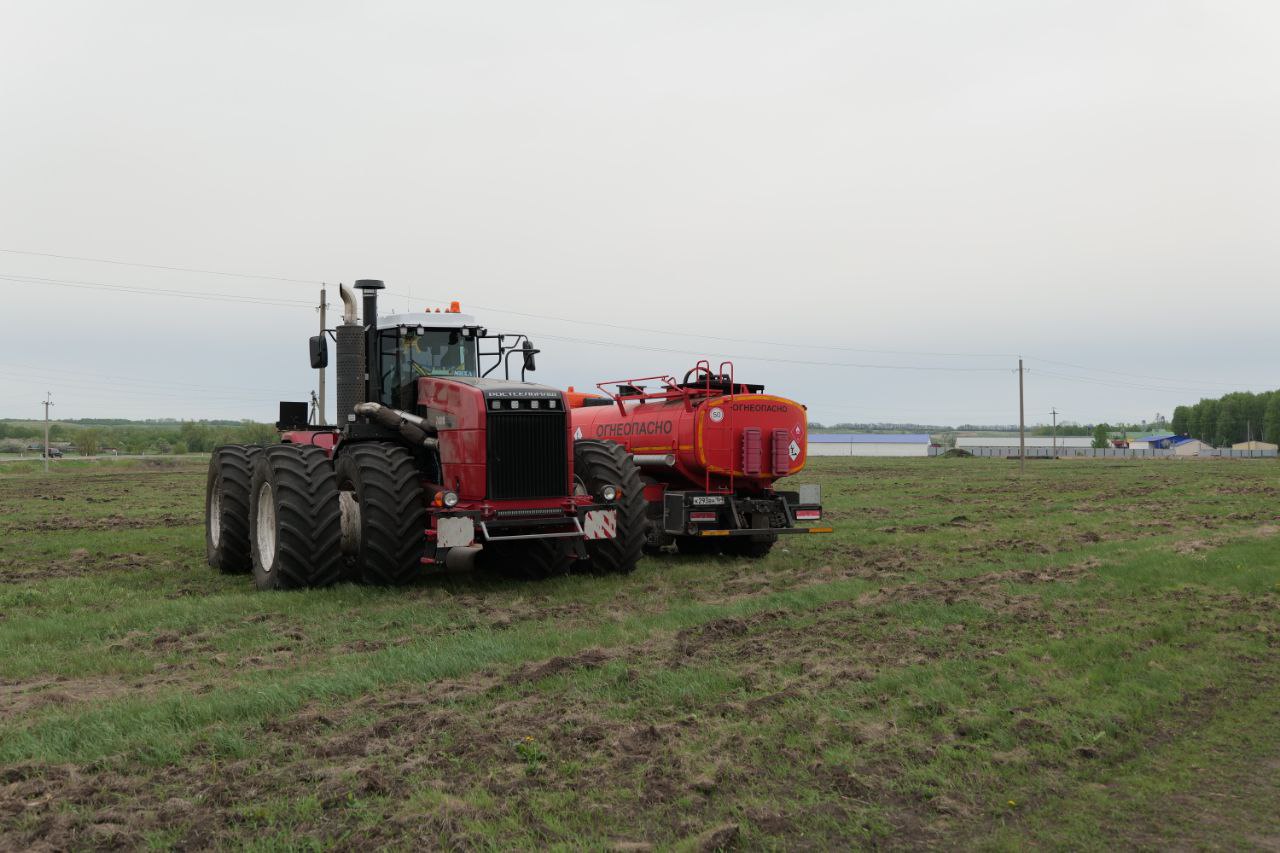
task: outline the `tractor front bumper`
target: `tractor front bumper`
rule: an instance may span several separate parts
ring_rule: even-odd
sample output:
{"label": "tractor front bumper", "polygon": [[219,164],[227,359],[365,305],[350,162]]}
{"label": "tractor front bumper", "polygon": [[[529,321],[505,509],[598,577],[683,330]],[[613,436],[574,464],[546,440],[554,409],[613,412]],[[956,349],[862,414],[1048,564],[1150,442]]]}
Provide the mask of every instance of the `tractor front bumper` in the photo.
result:
{"label": "tractor front bumper", "polygon": [[[437,551],[449,548],[528,540],[569,539],[581,541],[614,538],[617,534],[616,508],[612,503],[577,504],[569,511],[562,506],[467,509],[458,509],[432,513],[432,526],[425,531],[426,539]],[[435,562],[430,558],[424,558],[424,562]]]}

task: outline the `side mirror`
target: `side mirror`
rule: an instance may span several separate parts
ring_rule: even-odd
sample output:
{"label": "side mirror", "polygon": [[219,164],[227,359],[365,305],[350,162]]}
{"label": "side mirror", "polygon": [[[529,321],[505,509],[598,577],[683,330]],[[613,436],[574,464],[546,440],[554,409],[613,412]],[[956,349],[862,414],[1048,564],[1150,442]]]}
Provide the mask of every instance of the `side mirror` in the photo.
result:
{"label": "side mirror", "polygon": [[310,359],[311,367],[315,369],[325,369],[328,365],[328,352],[327,341],[323,335],[314,336],[309,339],[310,349]]}
{"label": "side mirror", "polygon": [[525,371],[536,371],[536,367],[535,354],[538,352],[527,338],[523,344],[523,362]]}

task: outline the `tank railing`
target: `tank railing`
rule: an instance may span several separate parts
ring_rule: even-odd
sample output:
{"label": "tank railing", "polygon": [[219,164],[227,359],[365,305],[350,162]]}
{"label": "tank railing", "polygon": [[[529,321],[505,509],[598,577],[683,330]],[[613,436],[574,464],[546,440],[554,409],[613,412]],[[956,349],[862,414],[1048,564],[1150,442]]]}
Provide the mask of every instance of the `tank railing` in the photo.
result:
{"label": "tank railing", "polygon": [[[615,402],[621,415],[626,413],[625,402],[661,399],[669,400],[683,396],[687,397],[687,393],[682,389],[678,388],[674,377],[667,375],[657,375],[621,380],[612,380],[595,384],[597,388],[607,397]],[[624,394],[610,391],[608,386],[629,386],[640,388],[640,383],[657,380],[663,386],[661,390],[650,392],[641,390],[638,394]]]}
{"label": "tank railing", "polygon": [[732,410],[732,405],[737,387],[733,362],[725,361],[720,364],[719,373],[724,376],[727,365],[728,371],[730,391],[728,396],[729,404],[727,408],[723,427],[728,437],[728,459],[729,491],[732,492],[734,488],[734,477],[735,447]]}

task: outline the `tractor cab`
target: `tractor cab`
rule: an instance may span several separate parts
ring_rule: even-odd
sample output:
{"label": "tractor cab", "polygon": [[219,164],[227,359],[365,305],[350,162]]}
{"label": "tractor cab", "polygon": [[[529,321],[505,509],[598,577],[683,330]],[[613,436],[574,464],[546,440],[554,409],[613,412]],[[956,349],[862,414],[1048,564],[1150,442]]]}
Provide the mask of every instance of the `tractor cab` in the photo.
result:
{"label": "tractor cab", "polygon": [[479,355],[479,341],[485,330],[476,324],[472,316],[460,313],[455,302],[446,312],[410,313],[379,317],[374,341],[378,362],[377,401],[388,406],[413,411],[417,403],[418,380],[425,377],[472,378],[480,376]]}
{"label": "tractor cab", "polygon": [[[363,321],[359,320],[355,298],[345,287],[340,289],[344,304],[343,323],[329,332],[337,343],[338,413],[337,430],[356,420],[353,406],[367,401],[411,413],[418,408],[421,379],[476,380],[490,377],[501,368],[502,379],[511,381],[511,355],[521,355],[519,382],[526,382],[526,373],[536,369],[535,356],[539,352],[524,334],[491,334],[472,315],[462,313],[458,302],[452,302],[448,308],[386,315],[378,315],[376,292],[384,287],[380,281],[360,280],[354,286],[363,293]],[[328,344],[325,334],[311,338],[311,367],[323,370],[328,364]],[[307,424],[287,420],[283,414],[279,426],[299,428]]]}

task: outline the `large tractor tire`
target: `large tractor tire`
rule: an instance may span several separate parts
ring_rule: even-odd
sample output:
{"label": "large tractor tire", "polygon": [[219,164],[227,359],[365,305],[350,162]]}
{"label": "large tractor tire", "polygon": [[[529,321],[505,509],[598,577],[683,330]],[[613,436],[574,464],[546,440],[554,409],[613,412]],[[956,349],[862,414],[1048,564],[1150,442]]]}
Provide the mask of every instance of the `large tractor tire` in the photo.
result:
{"label": "large tractor tire", "polygon": [[209,565],[227,574],[243,574],[252,571],[250,532],[250,499],[254,462],[262,448],[258,446],[226,445],[215,449],[211,457],[207,478],[206,499],[206,552]]}
{"label": "large tractor tire", "polygon": [[373,584],[390,586],[407,584],[419,576],[425,547],[426,508],[419,470],[410,450],[398,445],[380,442],[368,442],[345,447],[338,458],[336,468],[342,511],[342,550],[349,563],[349,577]]}
{"label": "large tractor tire", "polygon": [[251,546],[254,580],[259,589],[292,589],[332,585],[341,575],[340,518],[336,479],[332,465],[324,450],[313,446],[285,444],[264,448],[257,456],[251,483],[250,518],[252,525]]}
{"label": "large tractor tire", "polygon": [[579,569],[594,573],[629,573],[634,570],[641,556],[648,532],[647,505],[644,495],[644,486],[636,463],[621,445],[608,441],[582,440],[574,442],[574,466],[576,486],[590,495],[597,495],[602,485],[611,484],[620,489],[620,494],[614,503],[617,517],[616,537],[612,539],[589,540],[585,544],[588,560],[580,564]]}

